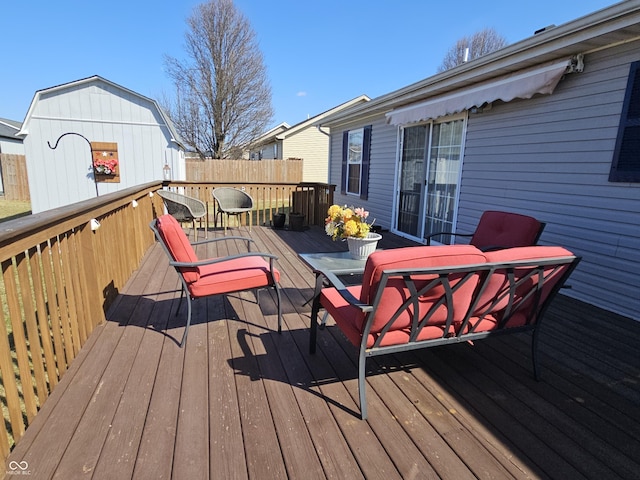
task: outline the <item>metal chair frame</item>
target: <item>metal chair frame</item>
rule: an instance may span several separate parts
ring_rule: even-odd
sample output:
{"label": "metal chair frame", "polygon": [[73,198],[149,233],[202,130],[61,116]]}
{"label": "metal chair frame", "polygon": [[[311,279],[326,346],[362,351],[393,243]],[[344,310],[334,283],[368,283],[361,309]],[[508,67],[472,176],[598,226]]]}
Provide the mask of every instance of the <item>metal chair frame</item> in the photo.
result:
{"label": "metal chair frame", "polygon": [[[169,258],[169,265],[174,267],[180,278],[182,286],[181,296],[175,315],[179,313],[183,297],[186,296],[188,309],[187,320],[180,347],[184,345],[187,338],[188,330],[191,323],[192,313],[192,300],[199,297],[192,297],[189,292],[189,285],[185,279],[182,270],[184,268],[195,267],[224,262],[248,256],[259,256],[268,260],[272,283],[264,287],[270,286],[275,290],[277,302],[278,333],[281,333],[282,325],[282,315],[280,287],[274,276],[274,262],[278,257],[269,253],[261,252],[251,252],[251,244],[255,242],[251,238],[236,236],[224,237],[205,240],[191,243],[193,245],[198,245],[215,242],[231,240],[231,241],[242,240],[247,242],[247,253],[226,256],[208,259],[195,262],[176,262],[170,252],[157,227],[157,221],[155,218],[150,224],[150,228],[154,233],[156,238]],[[260,287],[256,289],[256,300],[259,304],[259,295]],[[221,294],[233,293],[247,289],[241,289],[239,290],[230,290]]]}
{"label": "metal chair frame", "polygon": [[[198,199],[181,194],[168,190],[158,190],[156,193],[162,198],[168,213],[174,217],[179,222],[192,222],[194,234],[194,240],[197,240],[196,219],[201,219],[207,214],[206,205]],[[208,236],[205,228],[205,238]]]}
{"label": "metal chair frame", "polygon": [[253,210],[254,202],[252,197],[242,190],[231,187],[219,187],[211,191],[217,205],[217,210],[214,214],[214,226],[217,227],[217,220],[218,216],[226,215],[226,222],[223,222],[225,234],[226,234],[230,216],[238,216],[246,213],[248,217],[249,231],[251,231],[251,211]]}
{"label": "metal chair frame", "polygon": [[[474,237],[478,229],[476,226],[476,232],[470,233],[462,233],[451,231],[442,231],[429,234],[425,238],[426,245],[431,245],[431,238],[442,235],[450,235],[458,237],[466,237],[470,238],[470,244],[475,246],[484,252],[519,246],[525,246],[523,245],[477,245],[474,241]],[[546,223],[535,220],[539,223],[539,228],[535,236],[530,243],[531,246],[536,245],[546,225]],[[514,213],[504,212],[495,212],[500,214],[513,215],[513,217],[527,217],[523,215]],[[494,213],[493,211],[488,211],[483,214]],[[528,217],[533,221],[534,217]],[[482,216],[480,220],[482,222]]]}

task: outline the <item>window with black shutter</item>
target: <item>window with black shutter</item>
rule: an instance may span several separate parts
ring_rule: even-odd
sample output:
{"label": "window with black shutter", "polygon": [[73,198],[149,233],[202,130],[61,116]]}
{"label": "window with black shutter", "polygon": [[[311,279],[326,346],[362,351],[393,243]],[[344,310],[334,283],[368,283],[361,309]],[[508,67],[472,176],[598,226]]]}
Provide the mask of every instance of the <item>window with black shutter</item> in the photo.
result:
{"label": "window with black shutter", "polygon": [[341,193],[346,194],[358,195],[361,199],[366,200],[368,197],[368,189],[370,158],[370,151],[371,135],[372,125],[357,129],[343,132],[342,166]]}
{"label": "window with black shutter", "polygon": [[609,179],[612,182],[640,182],[640,62],[635,62],[631,65],[625,97]]}

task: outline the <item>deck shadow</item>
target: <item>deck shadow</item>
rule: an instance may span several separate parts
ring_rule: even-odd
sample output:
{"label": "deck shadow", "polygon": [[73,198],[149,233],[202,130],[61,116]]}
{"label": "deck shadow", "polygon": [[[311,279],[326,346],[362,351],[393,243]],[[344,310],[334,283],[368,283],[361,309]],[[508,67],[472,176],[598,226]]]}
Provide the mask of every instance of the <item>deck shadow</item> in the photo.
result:
{"label": "deck shadow", "polygon": [[[179,343],[182,334],[180,329],[186,325],[188,308],[186,298],[180,299],[180,289],[171,289],[146,293],[138,295],[120,294],[118,302],[110,308],[106,315],[107,322],[116,322],[121,327],[131,326],[156,331]],[[271,316],[277,317],[277,304],[275,298],[275,293],[271,288],[260,289],[259,301],[255,291],[243,291],[192,300],[192,315],[191,326],[222,320],[235,320],[248,323],[232,304],[229,299],[236,299],[256,305],[264,317]],[[289,289],[281,288],[281,310],[283,315],[298,313],[300,306],[293,305],[289,300]],[[305,298],[313,295],[313,289],[293,289]],[[215,298],[220,300],[209,304],[208,298]],[[254,323],[253,327],[266,328]]]}

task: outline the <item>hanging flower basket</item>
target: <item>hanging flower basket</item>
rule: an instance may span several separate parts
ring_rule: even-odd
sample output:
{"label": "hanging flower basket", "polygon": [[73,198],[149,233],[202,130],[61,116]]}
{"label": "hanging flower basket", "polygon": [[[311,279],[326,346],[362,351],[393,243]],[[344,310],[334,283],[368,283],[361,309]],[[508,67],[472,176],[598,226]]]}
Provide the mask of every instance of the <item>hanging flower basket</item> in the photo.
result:
{"label": "hanging flower basket", "polygon": [[372,253],[376,250],[378,242],[382,237],[379,233],[369,233],[365,238],[353,237],[348,237],[347,240],[351,257],[357,260],[364,260]]}
{"label": "hanging flower basket", "polygon": [[93,166],[94,170],[97,175],[115,175],[117,171],[118,161],[117,159],[98,159],[93,161]]}

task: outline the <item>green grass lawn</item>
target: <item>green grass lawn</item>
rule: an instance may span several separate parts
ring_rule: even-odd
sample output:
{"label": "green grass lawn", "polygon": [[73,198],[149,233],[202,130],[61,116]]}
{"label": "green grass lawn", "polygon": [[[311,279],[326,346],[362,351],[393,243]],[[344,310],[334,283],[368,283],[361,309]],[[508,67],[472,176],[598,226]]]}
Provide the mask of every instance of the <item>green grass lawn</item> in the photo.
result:
{"label": "green grass lawn", "polygon": [[23,216],[31,214],[31,206],[29,201],[18,201],[6,200],[0,196],[0,222],[9,220]]}

